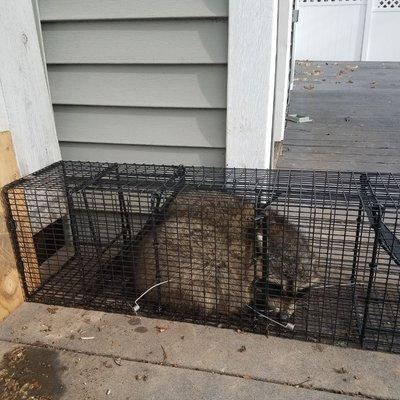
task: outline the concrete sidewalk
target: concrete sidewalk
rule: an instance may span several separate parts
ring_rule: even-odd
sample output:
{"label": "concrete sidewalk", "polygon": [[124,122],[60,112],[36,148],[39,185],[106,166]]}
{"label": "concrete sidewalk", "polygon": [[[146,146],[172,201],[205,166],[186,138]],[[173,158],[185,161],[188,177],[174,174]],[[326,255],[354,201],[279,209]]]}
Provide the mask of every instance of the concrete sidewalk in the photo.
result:
{"label": "concrete sidewalk", "polygon": [[355,398],[400,399],[400,357],[396,355],[335,347],[237,332],[230,330],[152,319],[25,303],[0,326],[0,350],[3,361],[0,370],[0,389],[4,399],[47,399],[234,399],[348,399]]}

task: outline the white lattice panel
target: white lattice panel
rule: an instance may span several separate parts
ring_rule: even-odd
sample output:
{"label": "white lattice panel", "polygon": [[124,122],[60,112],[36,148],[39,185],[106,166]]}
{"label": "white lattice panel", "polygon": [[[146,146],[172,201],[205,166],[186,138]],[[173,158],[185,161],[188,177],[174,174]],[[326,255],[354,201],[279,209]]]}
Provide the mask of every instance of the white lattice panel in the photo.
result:
{"label": "white lattice panel", "polygon": [[299,0],[299,5],[304,6],[309,6],[316,5],[314,6],[329,5],[365,5],[367,2],[367,0]]}
{"label": "white lattice panel", "polygon": [[400,0],[375,0],[375,4],[374,5],[375,9],[383,11],[389,11],[391,10],[396,11],[400,11]]}
{"label": "white lattice panel", "polygon": [[371,61],[392,61],[396,62],[400,61],[400,43],[396,38],[400,38],[400,0],[373,0],[373,5],[369,20],[367,40],[365,40],[365,44],[364,59]]}

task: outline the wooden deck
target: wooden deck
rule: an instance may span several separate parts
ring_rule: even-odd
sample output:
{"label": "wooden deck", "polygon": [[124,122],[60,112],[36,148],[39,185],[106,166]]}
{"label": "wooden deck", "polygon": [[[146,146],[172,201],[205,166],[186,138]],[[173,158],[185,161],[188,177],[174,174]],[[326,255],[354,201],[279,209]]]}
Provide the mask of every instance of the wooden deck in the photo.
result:
{"label": "wooden deck", "polygon": [[311,116],[313,122],[298,124],[288,121],[283,146],[283,153],[278,161],[277,168],[284,169],[339,170],[393,172],[400,172],[400,63],[353,62],[355,63],[297,62],[296,69],[295,88],[291,95],[290,113],[294,113]]}

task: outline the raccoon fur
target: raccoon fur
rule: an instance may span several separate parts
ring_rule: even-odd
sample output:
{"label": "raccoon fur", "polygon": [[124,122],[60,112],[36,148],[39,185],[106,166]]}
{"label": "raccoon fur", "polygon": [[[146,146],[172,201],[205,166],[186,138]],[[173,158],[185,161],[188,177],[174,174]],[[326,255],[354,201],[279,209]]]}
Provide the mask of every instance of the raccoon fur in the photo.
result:
{"label": "raccoon fur", "polygon": [[[145,301],[152,304],[160,303],[170,311],[203,315],[219,314],[227,316],[246,312],[246,305],[259,304],[259,297],[265,308],[267,302],[263,289],[266,283],[262,281],[262,241],[261,228],[256,225],[254,203],[222,191],[186,189],[181,192],[162,213],[151,229],[144,233],[135,251],[135,288],[138,296],[157,282],[168,282],[146,293]],[[268,285],[273,285],[268,295],[268,310],[279,316],[290,315],[294,308],[294,291],[302,290],[316,280],[311,271],[311,260],[308,244],[296,228],[271,210],[268,248],[269,258],[269,274]]]}

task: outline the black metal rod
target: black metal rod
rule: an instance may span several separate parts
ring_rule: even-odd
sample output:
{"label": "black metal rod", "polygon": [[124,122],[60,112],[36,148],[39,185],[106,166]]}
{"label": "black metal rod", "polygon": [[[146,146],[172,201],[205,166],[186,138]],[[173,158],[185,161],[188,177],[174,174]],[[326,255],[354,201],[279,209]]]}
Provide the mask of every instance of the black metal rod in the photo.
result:
{"label": "black metal rod", "polygon": [[68,184],[68,179],[66,171],[65,165],[66,164],[62,163],[62,168],[64,181],[65,191],[67,201],[68,211],[70,223],[73,244],[76,256],[81,254],[81,250],[78,230],[78,226],[75,211],[73,197],[70,188]]}
{"label": "black metal rod", "polygon": [[268,286],[269,278],[269,248],[268,244],[269,240],[269,224],[268,217],[266,214],[262,220],[262,264],[263,268],[262,273],[262,281],[264,284],[263,293],[264,291],[264,298],[266,306],[266,313],[269,309],[269,284]]}
{"label": "black metal rod", "polygon": [[360,336],[360,343],[361,347],[364,347],[365,336],[368,323],[370,302],[371,300],[371,295],[375,276],[377,267],[377,257],[379,245],[379,233],[381,218],[381,210],[379,206],[374,206],[373,211],[375,215],[374,228],[375,233],[374,236],[374,240],[371,258],[369,265],[369,276],[366,296],[364,310],[363,319]]}
{"label": "black metal rod", "polygon": [[355,291],[356,276],[358,260],[359,252],[359,246],[361,231],[362,214],[363,208],[361,200],[360,199],[358,210],[357,218],[356,223],[357,223],[356,228],[354,243],[353,253],[352,270],[351,275],[350,282],[354,284],[354,289]]}

